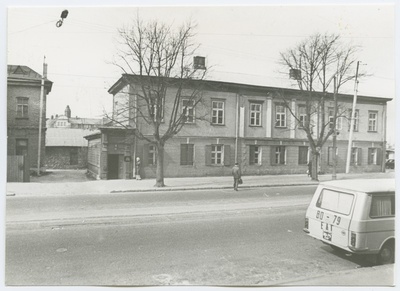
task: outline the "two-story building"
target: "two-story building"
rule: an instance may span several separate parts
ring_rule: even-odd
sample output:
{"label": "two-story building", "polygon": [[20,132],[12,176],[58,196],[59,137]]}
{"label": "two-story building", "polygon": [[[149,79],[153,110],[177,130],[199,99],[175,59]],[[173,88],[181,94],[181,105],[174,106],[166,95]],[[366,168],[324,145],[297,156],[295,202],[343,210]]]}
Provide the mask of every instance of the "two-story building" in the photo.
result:
{"label": "two-story building", "polygon": [[[40,101],[42,76],[27,66],[8,65],[7,76],[7,156],[26,156],[25,161],[29,168],[33,170],[37,169],[39,146],[39,127],[41,127],[41,140],[40,153],[43,158],[45,153],[46,102],[47,96],[51,91],[53,83],[46,78],[44,82],[42,110],[42,122],[40,125]],[[44,166],[42,158],[40,166]]]}
{"label": "two-story building", "polygon": [[[300,90],[204,80],[193,80],[191,84],[202,83],[202,103],[192,109],[183,96],[180,109],[189,113],[188,120],[183,129],[165,144],[164,171],[165,177],[211,176],[230,175],[232,165],[238,161],[245,175],[306,173],[310,153],[308,140],[298,121],[304,117],[305,97]],[[117,125],[100,127],[99,131],[87,137],[89,141],[88,166],[90,172],[99,179],[128,179],[133,177],[135,157],[141,157],[143,174],[146,178],[155,177],[156,167],[156,146],[135,138],[132,133],[140,127],[141,133],[150,138],[153,133],[151,128],[140,122],[140,116],[133,109],[126,112],[131,120],[136,119],[136,123],[132,123],[130,129],[124,129]],[[367,96],[358,96],[351,155],[351,171],[382,171],[382,155],[385,151],[386,114],[386,103],[392,99]],[[337,172],[345,172],[350,124],[349,120],[353,99],[352,95],[338,94],[338,102],[345,113],[337,120]],[[118,106],[137,102],[136,96],[140,92],[141,76],[124,75],[108,90],[113,96],[114,111],[119,110]],[[331,137],[320,151],[320,172],[328,172],[332,170],[332,141]],[[173,102],[177,88],[167,89],[164,112],[165,128],[168,123],[170,102]],[[333,116],[333,95],[326,94],[326,121]],[[316,128],[314,135],[318,134],[318,127],[324,125],[319,114],[312,117]],[[185,89],[190,97],[190,86]],[[286,103],[281,97],[284,91]]]}

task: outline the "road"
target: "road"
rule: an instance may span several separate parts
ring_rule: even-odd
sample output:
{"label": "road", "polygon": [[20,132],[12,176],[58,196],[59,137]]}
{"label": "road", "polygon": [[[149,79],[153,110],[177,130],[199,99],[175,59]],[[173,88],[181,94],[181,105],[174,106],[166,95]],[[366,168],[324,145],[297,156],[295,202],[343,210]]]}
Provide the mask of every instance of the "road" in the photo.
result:
{"label": "road", "polygon": [[30,197],[7,197],[6,240],[6,285],[117,285],[122,286],[155,285],[197,285],[254,286],[283,285],[301,278],[318,276],[338,270],[348,270],[372,265],[371,260],[335,252],[320,242],[309,237],[302,231],[305,211],[315,186],[259,188],[238,191],[222,190],[114,194],[95,195]]}

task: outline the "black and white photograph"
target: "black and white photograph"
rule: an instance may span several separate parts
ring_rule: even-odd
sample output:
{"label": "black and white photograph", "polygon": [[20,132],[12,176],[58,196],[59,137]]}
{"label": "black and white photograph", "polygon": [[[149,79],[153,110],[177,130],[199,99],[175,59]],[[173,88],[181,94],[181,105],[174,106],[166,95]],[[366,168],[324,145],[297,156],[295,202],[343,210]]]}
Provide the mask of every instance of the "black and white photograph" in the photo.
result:
{"label": "black and white photograph", "polygon": [[399,89],[394,77],[398,72],[398,1],[319,1],[181,2],[104,1],[40,1],[36,3],[7,1],[2,6],[2,69],[1,82],[3,109],[2,137],[3,185],[2,277],[1,287],[12,290],[30,288],[73,289],[130,287],[136,289],[242,289],[257,287],[263,289],[348,288],[377,289],[396,286],[395,221],[396,108]]}

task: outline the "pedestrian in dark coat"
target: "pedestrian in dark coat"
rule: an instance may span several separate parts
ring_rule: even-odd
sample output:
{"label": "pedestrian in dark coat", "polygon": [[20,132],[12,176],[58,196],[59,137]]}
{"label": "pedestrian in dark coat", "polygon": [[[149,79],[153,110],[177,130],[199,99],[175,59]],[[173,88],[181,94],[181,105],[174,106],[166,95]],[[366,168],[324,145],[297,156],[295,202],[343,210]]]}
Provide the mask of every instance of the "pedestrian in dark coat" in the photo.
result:
{"label": "pedestrian in dark coat", "polygon": [[239,180],[241,179],[241,173],[238,163],[235,163],[234,167],[232,169],[232,173],[234,180],[234,190],[237,191],[238,191]]}
{"label": "pedestrian in dark coat", "polygon": [[307,165],[308,166],[308,170],[307,173],[310,178],[312,175],[312,161],[310,160]]}

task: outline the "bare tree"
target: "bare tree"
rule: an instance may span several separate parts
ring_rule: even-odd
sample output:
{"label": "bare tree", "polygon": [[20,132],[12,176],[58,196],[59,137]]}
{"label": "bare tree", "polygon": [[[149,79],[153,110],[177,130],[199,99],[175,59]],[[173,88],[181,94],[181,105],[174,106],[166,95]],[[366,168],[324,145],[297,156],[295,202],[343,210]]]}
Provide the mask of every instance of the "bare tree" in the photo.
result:
{"label": "bare tree", "polygon": [[[117,66],[122,70],[124,80],[131,88],[128,101],[119,105],[118,109],[114,108],[112,116],[108,116],[112,122],[128,129],[132,129],[136,137],[156,146],[156,187],[165,187],[163,166],[164,162],[164,147],[167,141],[178,133],[184,126],[195,118],[192,114],[195,107],[202,103],[201,80],[205,77],[206,71],[205,66],[193,66],[193,58],[199,46],[194,43],[195,31],[195,26],[190,22],[184,24],[178,28],[156,21],[144,22],[137,18],[133,25],[119,29],[119,38],[118,52],[113,62]],[[147,134],[150,127],[152,134]]]}
{"label": "bare tree", "polygon": [[[318,167],[317,163],[320,150],[327,140],[334,132],[337,118],[344,116],[346,110],[342,105],[342,109],[337,110],[338,114],[333,119],[326,116],[327,109],[325,101],[327,97],[328,89],[333,83],[334,78],[336,78],[336,87],[331,91],[339,92],[340,88],[346,83],[356,78],[355,71],[353,74],[353,68],[356,62],[355,56],[358,50],[357,46],[342,43],[339,35],[327,34],[315,34],[288,51],[280,54],[282,65],[290,70],[292,78],[297,81],[297,85],[306,97],[305,106],[305,119],[303,120],[291,110],[283,92],[282,97],[288,109],[297,122],[301,123],[301,128],[306,134],[312,154],[312,171],[311,176],[313,180],[318,180]],[[367,74],[358,74],[358,78]]]}

